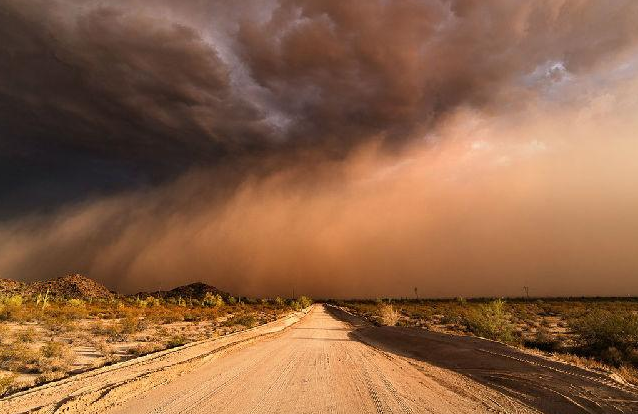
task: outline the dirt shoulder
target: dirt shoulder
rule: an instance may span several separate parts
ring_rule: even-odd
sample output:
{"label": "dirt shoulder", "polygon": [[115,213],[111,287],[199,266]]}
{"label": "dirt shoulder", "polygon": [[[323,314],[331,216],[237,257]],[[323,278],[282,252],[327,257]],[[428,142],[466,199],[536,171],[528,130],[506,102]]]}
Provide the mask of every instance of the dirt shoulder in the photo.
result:
{"label": "dirt shoulder", "polygon": [[354,337],[379,349],[427,363],[456,372],[518,400],[529,406],[546,413],[638,413],[638,391],[635,387],[618,383],[606,375],[597,373],[523,352],[517,349],[500,343],[479,338],[438,333],[416,328],[377,326],[337,308],[331,308],[331,312],[337,317],[352,324],[355,329],[351,333]]}
{"label": "dirt shoulder", "polygon": [[83,412],[83,405],[93,405],[107,394],[116,392],[118,404],[156,386],[158,382],[167,382],[185,372],[193,369],[205,362],[224,353],[228,349],[247,345],[261,337],[278,334],[304,317],[308,310],[300,312],[296,312],[270,323],[222,337],[192,343],[90,371],[14,394],[0,401],[0,413],[51,412],[66,407],[75,412]]}

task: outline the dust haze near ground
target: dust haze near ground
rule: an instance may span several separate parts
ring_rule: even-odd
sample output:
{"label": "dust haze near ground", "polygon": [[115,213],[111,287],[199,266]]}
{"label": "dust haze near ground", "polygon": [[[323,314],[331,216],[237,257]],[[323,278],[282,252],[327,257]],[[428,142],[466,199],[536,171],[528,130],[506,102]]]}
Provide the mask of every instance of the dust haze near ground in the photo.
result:
{"label": "dust haze near ground", "polygon": [[61,1],[7,2],[0,7],[0,125],[1,173],[0,276],[26,280],[46,278],[80,271],[120,291],[156,290],[200,280],[243,295],[290,295],[293,291],[319,297],[411,295],[415,286],[426,296],[518,295],[525,284],[533,295],[637,295],[638,205],[636,120],[638,9],[636,2],[544,1],[533,4],[492,1],[321,2],[302,0],[239,5],[235,2],[85,2]]}
{"label": "dust haze near ground", "polygon": [[287,295],[294,291],[315,296],[410,296],[415,285],[424,296],[518,295],[522,286],[530,286],[533,295],[636,295],[638,208],[636,145],[632,135],[631,105],[610,117],[606,110],[621,108],[604,95],[596,105],[573,113],[527,115],[516,120],[483,118],[471,112],[460,113],[437,130],[437,136],[392,156],[372,144],[342,160],[316,162],[305,167],[294,165],[265,175],[248,177],[224,198],[213,184],[222,175],[210,170],[197,170],[163,187],[111,197],[72,206],[52,217],[35,217],[3,225],[1,232],[0,267],[7,276],[43,277],[73,269],[84,272],[114,288],[133,291],[203,280],[241,295]]}

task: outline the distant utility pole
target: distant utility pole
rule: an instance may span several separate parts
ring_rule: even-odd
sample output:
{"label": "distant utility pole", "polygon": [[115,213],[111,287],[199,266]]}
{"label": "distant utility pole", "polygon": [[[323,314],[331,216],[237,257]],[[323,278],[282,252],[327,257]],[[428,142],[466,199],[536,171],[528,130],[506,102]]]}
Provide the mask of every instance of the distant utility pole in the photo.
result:
{"label": "distant utility pole", "polygon": [[418,291],[417,287],[414,287],[415,296],[417,300],[419,299],[418,295]]}
{"label": "distant utility pole", "polygon": [[529,300],[529,288],[528,286],[524,286],[523,288],[525,292],[526,296],[526,299]]}

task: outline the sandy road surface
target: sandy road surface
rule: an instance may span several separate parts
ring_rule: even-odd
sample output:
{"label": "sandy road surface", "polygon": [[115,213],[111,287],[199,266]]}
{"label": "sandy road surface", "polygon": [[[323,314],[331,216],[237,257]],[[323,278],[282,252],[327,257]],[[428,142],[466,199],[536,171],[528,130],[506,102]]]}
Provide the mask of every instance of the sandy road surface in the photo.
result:
{"label": "sandy road surface", "polygon": [[[30,410],[41,412],[194,413],[466,413],[530,413],[535,412],[527,400],[512,392],[506,393],[485,381],[477,381],[463,373],[425,362],[422,358],[379,350],[388,346],[385,329],[370,327],[336,310],[317,305],[294,326],[300,315],[229,338],[210,341],[89,373],[21,394],[0,402],[0,412],[24,412]],[[358,340],[379,343],[373,347]]]}
{"label": "sandy road surface", "polygon": [[[425,364],[418,368],[413,361],[379,351],[352,338],[352,327],[330,315],[322,305],[316,305],[300,322],[283,331],[254,337],[262,332],[258,329],[235,338],[244,342],[216,351],[226,338],[185,348],[145,362],[132,361],[129,365],[103,369],[98,373],[90,375],[83,374],[64,382],[18,395],[0,403],[0,412],[22,412],[33,410],[38,412],[213,413],[437,413],[496,412],[525,413],[534,412],[513,399],[455,373]],[[282,325],[269,328],[271,332],[280,329]]]}

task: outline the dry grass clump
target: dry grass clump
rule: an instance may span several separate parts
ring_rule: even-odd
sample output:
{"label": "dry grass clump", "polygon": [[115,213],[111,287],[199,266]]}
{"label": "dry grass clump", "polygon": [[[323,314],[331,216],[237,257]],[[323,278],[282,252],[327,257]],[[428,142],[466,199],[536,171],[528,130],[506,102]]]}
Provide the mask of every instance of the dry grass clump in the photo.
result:
{"label": "dry grass clump", "polygon": [[230,318],[223,322],[222,326],[238,326],[236,325],[247,327],[245,328],[250,328],[256,325],[257,323],[255,316],[251,314],[243,314],[239,315],[234,315]]}
{"label": "dry grass clump", "polygon": [[185,336],[181,335],[173,335],[166,343],[166,347],[167,349],[176,347],[181,346],[187,343],[189,341],[188,340]]}
{"label": "dry grass clump", "polygon": [[396,326],[398,321],[399,321],[400,315],[394,308],[392,305],[386,304],[382,304],[379,308],[379,320],[382,325],[389,326]]}
{"label": "dry grass clump", "polygon": [[[163,349],[163,346],[161,344],[147,343],[143,343],[128,349],[127,353],[136,357],[137,357],[152,353]],[[175,344],[177,341],[172,343]]]}
{"label": "dry grass clump", "polygon": [[24,343],[33,343],[36,339],[36,333],[34,327],[30,327],[25,330],[23,330],[17,333],[16,337],[16,341]]}
{"label": "dry grass clump", "polygon": [[0,374],[0,398],[10,393],[15,388],[17,375],[10,373],[8,374]]}

